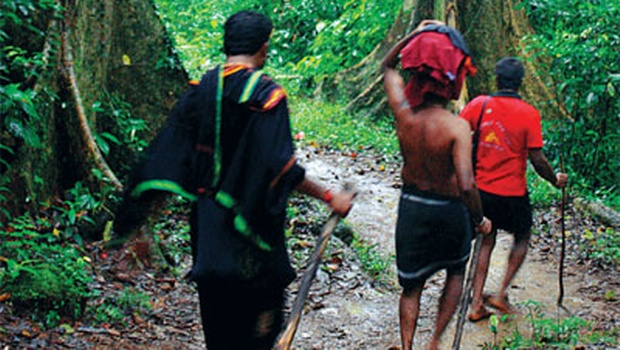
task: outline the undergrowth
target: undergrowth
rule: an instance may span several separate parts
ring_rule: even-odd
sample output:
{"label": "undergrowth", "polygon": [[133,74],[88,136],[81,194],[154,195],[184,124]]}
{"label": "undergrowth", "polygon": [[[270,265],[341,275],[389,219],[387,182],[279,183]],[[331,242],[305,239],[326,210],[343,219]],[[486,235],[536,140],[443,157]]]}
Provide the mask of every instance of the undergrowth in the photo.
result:
{"label": "undergrowth", "polygon": [[483,350],[523,349],[608,349],[614,348],[619,345],[617,335],[620,329],[599,330],[595,328],[593,323],[576,316],[562,317],[546,315],[544,306],[532,300],[520,304],[525,310],[525,326],[521,327],[513,320],[515,315],[506,315],[499,317],[492,315],[488,322],[488,326],[494,337],[493,341],[487,342],[482,345]]}

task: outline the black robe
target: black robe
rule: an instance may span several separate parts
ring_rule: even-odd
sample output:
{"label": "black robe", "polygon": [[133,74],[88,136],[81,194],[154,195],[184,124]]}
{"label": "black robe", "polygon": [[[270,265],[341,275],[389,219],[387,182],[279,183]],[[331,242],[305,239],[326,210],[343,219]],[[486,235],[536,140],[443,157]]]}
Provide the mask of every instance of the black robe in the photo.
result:
{"label": "black robe", "polygon": [[267,277],[278,283],[287,284],[294,278],[284,243],[284,224],[288,195],[304,178],[304,171],[295,161],[286,96],[282,88],[261,72],[238,65],[215,68],[207,72],[198,84],[192,86],[178,102],[162,130],[146,151],[144,158],[134,170],[129,182],[124,202],[118,213],[115,226],[124,231],[137,222],[131,207],[149,200],[153,193],[162,191],[175,193],[192,201],[191,227],[194,264],[191,276],[195,279],[211,275],[246,278]]}

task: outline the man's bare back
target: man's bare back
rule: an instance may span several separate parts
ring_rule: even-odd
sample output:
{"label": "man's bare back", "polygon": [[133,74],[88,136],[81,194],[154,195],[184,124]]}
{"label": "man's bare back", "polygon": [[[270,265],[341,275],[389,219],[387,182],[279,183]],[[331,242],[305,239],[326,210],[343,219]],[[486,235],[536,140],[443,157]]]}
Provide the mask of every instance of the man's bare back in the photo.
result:
{"label": "man's bare back", "polygon": [[[391,48],[382,62],[384,81],[389,106],[395,116],[398,137],[404,161],[402,176],[404,184],[399,207],[399,219],[396,230],[397,264],[400,284],[404,288],[399,303],[401,338],[403,350],[411,350],[418,319],[422,290],[428,277],[440,269],[446,269],[446,281],[443,294],[439,301],[439,309],[432,339],[428,349],[437,350],[440,338],[455,311],[462,288],[464,264],[468,257],[471,246],[471,223],[472,217],[477,229],[487,234],[491,229],[491,222],[483,216],[480,200],[473,176],[471,154],[471,137],[469,125],[450,113],[445,107],[449,99],[458,96],[461,86],[457,86],[451,91],[443,86],[424,85],[415,80],[410,80],[412,88],[405,92],[405,82],[396,68],[404,47],[410,43],[423,46],[408,51],[417,63],[430,58],[418,53],[433,49],[446,38],[434,36],[436,40],[426,40],[415,41],[414,36],[427,25],[442,25],[434,21],[423,21],[416,30]],[[432,80],[421,71],[410,77],[427,83]],[[459,37],[459,32],[447,26],[436,30],[447,30]],[[449,54],[459,56],[458,52],[448,50]],[[465,78],[460,69],[456,75]],[[454,44],[450,42],[444,48]]]}
{"label": "man's bare back", "polygon": [[455,152],[465,153],[466,149],[458,149],[464,147],[468,147],[467,142],[469,138],[469,126],[440,106],[432,105],[428,107],[421,108],[414,113],[400,113],[397,117],[397,132],[404,161],[402,175],[404,183],[413,185],[422,190],[434,192],[453,197],[459,197],[460,195],[453,159]]}

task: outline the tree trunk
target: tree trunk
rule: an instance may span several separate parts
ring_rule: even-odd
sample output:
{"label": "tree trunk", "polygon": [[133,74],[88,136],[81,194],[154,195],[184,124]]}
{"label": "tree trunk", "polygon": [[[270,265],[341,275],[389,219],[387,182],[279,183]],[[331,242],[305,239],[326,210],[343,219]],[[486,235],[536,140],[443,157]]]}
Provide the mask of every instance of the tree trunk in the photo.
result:
{"label": "tree trunk", "polygon": [[100,192],[103,187],[112,185],[118,191],[122,186],[122,179],[136,157],[131,150],[117,146],[106,156],[97,146],[95,135],[117,129],[119,125],[113,125],[116,117],[107,116],[104,120],[99,120],[94,105],[106,102],[111,94],[116,94],[130,105],[131,118],[146,120],[146,131],[141,137],[148,141],[153,138],[180,94],[184,91],[188,79],[151,0],[66,0],[61,3],[65,10],[60,19],[44,18],[42,28],[47,29],[45,42],[7,30],[13,45],[35,47],[44,52],[49,63],[32,86],[37,95],[35,100],[40,118],[27,126],[38,132],[42,147],[31,146],[3,130],[1,144],[10,147],[14,153],[1,175],[7,180],[10,191],[2,205],[13,215],[19,215],[25,210],[36,211],[39,204],[63,193],[78,181],[85,183],[94,191]]}
{"label": "tree trunk", "polygon": [[[536,71],[536,63],[525,50],[523,36],[532,33],[532,29],[524,11],[516,8],[519,0],[404,0],[402,8],[392,27],[377,48],[357,65],[336,75],[332,84],[338,95],[345,96],[351,101],[347,109],[363,110],[367,116],[387,113],[387,108],[380,67],[380,63],[387,50],[401,38],[412,30],[421,20],[432,18],[441,20],[458,29],[462,32],[472,53],[474,62],[478,69],[478,73],[469,79],[461,97],[454,107],[456,112],[463,107],[469,97],[493,91],[495,83],[493,74],[495,62],[502,57],[510,55],[522,57],[527,71],[525,82],[521,92],[525,99],[540,108],[545,115],[567,114],[558,106],[545,103],[549,101],[555,101],[554,90],[549,88],[550,80]],[[537,104],[538,100],[545,102]]]}
{"label": "tree trunk", "polygon": [[403,4],[399,13],[390,29],[388,31],[383,41],[378,44],[372,52],[356,65],[345,70],[335,75],[334,79],[328,84],[330,88],[335,89],[338,96],[345,96],[349,103],[347,107],[348,110],[366,110],[368,115],[373,115],[384,110],[387,106],[383,86],[382,75],[380,64],[383,57],[391,47],[407,33],[411,30],[413,23],[414,7],[417,0],[403,0]]}
{"label": "tree trunk", "polygon": [[474,62],[478,69],[478,73],[468,80],[469,92],[471,96],[486,94],[495,90],[494,65],[501,57],[512,56],[520,57],[526,68],[526,76],[520,92],[526,101],[532,103],[541,110],[542,115],[554,116],[559,113],[564,116],[568,115],[558,104],[548,105],[547,101],[556,101],[555,92],[551,87],[551,79],[537,71],[537,63],[526,50],[523,39],[525,35],[532,34],[533,30],[525,12],[517,7],[519,0],[457,0],[458,12],[458,27],[464,35],[469,48],[472,52]]}

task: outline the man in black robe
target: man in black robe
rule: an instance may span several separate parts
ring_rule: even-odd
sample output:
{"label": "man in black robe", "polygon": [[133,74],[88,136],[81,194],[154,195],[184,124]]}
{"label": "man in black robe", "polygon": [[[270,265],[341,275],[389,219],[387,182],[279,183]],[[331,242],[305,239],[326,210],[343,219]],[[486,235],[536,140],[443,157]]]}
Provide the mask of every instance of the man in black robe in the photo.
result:
{"label": "man in black robe", "polygon": [[207,346],[210,350],[225,349],[270,349],[280,330],[283,317],[284,291],[296,275],[290,264],[284,241],[284,221],[289,192],[295,190],[325,201],[334,212],[344,217],[351,209],[353,194],[345,192],[333,193],[305,177],[305,170],[296,163],[292,141],[286,95],[283,89],[260,70],[265,64],[273,24],[266,16],[250,11],[242,11],[231,16],[225,23],[224,49],[227,63],[207,71],[199,83],[194,83],[177,104],[163,129],[149,147],[144,158],[134,171],[129,183],[125,198],[115,220],[115,233],[125,233],[136,224],[136,207],[142,207],[156,192],[173,192],[192,201],[191,227],[194,264],[191,274],[192,279],[197,282],[203,326]]}

